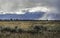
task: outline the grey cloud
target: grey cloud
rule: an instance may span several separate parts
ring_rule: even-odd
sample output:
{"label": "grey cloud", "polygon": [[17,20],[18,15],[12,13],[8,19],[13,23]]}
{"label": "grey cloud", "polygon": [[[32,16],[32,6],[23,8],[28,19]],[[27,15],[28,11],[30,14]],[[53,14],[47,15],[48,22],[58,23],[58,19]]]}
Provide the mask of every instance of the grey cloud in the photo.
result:
{"label": "grey cloud", "polygon": [[[56,0],[0,0],[0,8],[1,10],[14,11],[18,10],[22,8],[29,8],[37,6],[50,6],[50,7],[53,6],[55,7],[56,6],[58,1]],[[40,4],[41,4],[42,5],[40,5]]]}

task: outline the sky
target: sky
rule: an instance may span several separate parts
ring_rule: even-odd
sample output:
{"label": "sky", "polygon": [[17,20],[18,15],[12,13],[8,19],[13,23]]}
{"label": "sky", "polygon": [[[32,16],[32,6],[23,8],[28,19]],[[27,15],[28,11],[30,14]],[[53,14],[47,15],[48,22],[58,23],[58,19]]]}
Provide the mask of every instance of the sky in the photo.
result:
{"label": "sky", "polygon": [[[2,18],[3,15],[2,14],[17,14],[20,17],[22,15],[24,16],[24,19],[28,19],[28,18],[31,18],[31,21],[33,19],[33,20],[36,19],[36,20],[47,20],[48,19],[48,20],[60,20],[60,0],[0,0],[0,18]],[[24,15],[28,14],[28,17]],[[5,17],[3,17],[3,18],[8,18],[5,16]],[[31,16],[35,16],[31,18]],[[34,15],[34,14],[37,14],[37,15]],[[42,14],[40,14],[42,12]],[[23,18],[22,16],[21,18]],[[36,13],[39,12],[39,13]],[[27,12],[27,11],[29,11]],[[8,16],[10,16],[8,15]],[[11,17],[13,17],[11,16]],[[44,12],[44,13],[43,12]],[[2,16],[1,15],[2,15]],[[20,16],[19,15],[20,15]],[[16,16],[17,17],[17,16]],[[37,16],[37,17],[36,17]]]}

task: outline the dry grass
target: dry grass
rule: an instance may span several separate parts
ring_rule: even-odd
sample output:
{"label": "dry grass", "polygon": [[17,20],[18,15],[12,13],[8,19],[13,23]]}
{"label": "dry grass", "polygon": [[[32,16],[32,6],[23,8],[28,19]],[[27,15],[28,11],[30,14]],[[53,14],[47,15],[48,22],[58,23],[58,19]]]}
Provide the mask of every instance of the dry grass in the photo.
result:
{"label": "dry grass", "polygon": [[60,25],[60,22],[50,21],[0,21],[0,26],[11,27],[15,28],[13,27],[18,26],[18,28],[30,28],[28,27],[38,25],[49,26],[54,26],[52,25],[56,26],[54,25]]}
{"label": "dry grass", "polygon": [[[26,33],[17,33],[5,32],[0,32],[0,38],[60,38],[60,31],[59,33],[57,32],[49,32],[45,31],[44,33],[44,31],[41,33],[35,33],[35,34],[24,32]],[[0,26],[7,27],[15,28],[13,27],[18,26],[18,28],[24,28],[22,29],[29,28],[32,26],[38,25],[49,26],[47,27],[53,26],[53,27],[57,25],[60,25],[60,22],[47,21],[0,21]]]}

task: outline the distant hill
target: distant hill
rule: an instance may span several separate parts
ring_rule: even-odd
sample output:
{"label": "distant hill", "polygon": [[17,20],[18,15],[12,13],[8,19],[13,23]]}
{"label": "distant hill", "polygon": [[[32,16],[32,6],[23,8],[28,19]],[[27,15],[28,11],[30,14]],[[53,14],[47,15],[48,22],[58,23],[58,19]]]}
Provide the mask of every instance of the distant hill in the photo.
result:
{"label": "distant hill", "polygon": [[27,12],[24,14],[0,14],[0,18],[1,20],[8,19],[6,20],[13,19],[24,20],[36,20],[34,19],[38,20],[37,19],[42,17],[44,14],[44,12]]}

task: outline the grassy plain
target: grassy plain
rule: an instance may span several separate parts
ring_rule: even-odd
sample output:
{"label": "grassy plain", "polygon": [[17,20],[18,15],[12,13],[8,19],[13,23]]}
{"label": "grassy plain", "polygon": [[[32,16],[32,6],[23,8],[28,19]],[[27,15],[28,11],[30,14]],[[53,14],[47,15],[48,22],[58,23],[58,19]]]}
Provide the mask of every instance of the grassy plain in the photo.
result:
{"label": "grassy plain", "polygon": [[[41,26],[39,25],[44,26],[45,26],[49,28],[49,27],[54,27],[55,29],[56,26],[60,26],[60,21],[46,21],[48,20],[42,21],[34,21],[30,20],[32,21],[0,21],[0,26],[4,27],[8,27],[15,28],[13,27],[18,26],[18,28],[27,29],[31,27],[32,26]],[[34,33],[36,34],[28,33],[17,33],[5,32],[0,32],[0,38],[60,38],[60,32],[52,32],[44,31],[41,33]],[[50,28],[50,29],[51,29],[52,28]]]}
{"label": "grassy plain", "polygon": [[59,21],[46,21],[48,20],[42,21],[36,21],[38,20],[34,21],[30,20],[32,21],[0,21],[0,26],[6,27],[10,27],[15,28],[13,27],[18,26],[18,28],[29,28],[31,26],[39,25],[48,26],[52,26],[59,25],[60,23]]}

